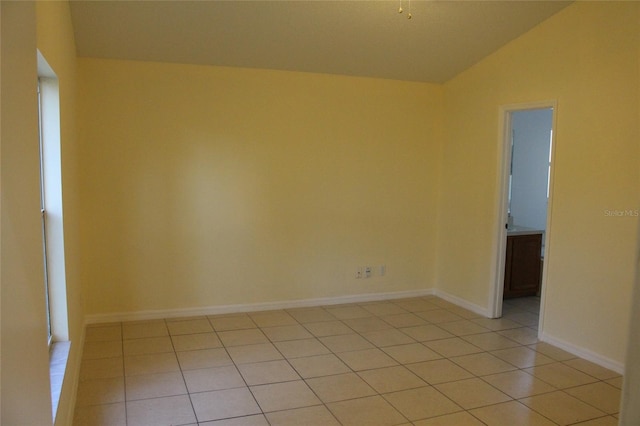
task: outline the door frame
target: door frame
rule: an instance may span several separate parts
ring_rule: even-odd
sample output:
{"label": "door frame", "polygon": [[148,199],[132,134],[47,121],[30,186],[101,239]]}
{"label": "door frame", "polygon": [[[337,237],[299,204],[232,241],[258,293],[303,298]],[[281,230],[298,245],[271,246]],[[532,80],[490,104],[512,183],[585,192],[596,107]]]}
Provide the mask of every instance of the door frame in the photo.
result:
{"label": "door frame", "polygon": [[553,183],[557,129],[557,100],[551,100],[535,102],[503,105],[499,108],[498,151],[498,167],[497,182],[498,194],[496,208],[495,240],[493,246],[494,257],[490,299],[488,304],[490,317],[497,318],[502,316],[506,246],[507,233],[505,226],[507,222],[509,180],[512,151],[511,141],[512,127],[512,113],[522,111],[552,108],[551,167],[549,178],[549,195],[547,207],[547,214],[545,236],[545,251],[541,282],[541,298],[538,334],[542,334],[543,326],[545,301],[549,259],[551,254],[550,237],[552,229],[552,221]]}

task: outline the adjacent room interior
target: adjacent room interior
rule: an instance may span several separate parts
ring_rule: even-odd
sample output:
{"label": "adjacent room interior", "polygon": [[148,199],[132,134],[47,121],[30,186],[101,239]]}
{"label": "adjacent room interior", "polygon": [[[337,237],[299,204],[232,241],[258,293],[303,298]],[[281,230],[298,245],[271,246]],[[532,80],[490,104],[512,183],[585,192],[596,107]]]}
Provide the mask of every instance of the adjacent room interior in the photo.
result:
{"label": "adjacent room interior", "polygon": [[[1,332],[1,423],[6,425],[137,424],[232,422],[239,424],[284,424],[314,418],[321,424],[499,424],[500,419],[534,419],[542,424],[631,424],[639,418],[637,366],[626,361],[638,352],[637,308],[640,106],[640,2],[468,2],[406,1],[332,1],[112,2],[55,1],[1,2]],[[546,145],[518,147],[519,128],[544,129]],[[531,178],[517,179],[536,157]]]}

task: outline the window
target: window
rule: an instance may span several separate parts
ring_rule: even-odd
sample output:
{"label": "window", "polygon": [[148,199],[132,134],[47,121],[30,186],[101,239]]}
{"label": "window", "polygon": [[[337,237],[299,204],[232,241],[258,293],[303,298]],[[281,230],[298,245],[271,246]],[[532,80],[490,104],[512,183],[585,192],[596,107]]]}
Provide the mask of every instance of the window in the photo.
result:
{"label": "window", "polygon": [[42,102],[42,82],[39,76],[37,86],[38,102],[39,124],[39,136],[40,170],[40,206],[42,234],[44,273],[43,279],[44,285],[46,308],[46,313],[48,337],[48,344],[51,345],[52,341],[51,313],[50,304],[50,292],[48,276],[47,234],[45,199],[44,177],[43,138],[43,125]]}
{"label": "window", "polygon": [[38,52],[38,94],[40,147],[41,203],[44,267],[43,288],[46,298],[47,327],[49,332],[50,358],[50,370],[53,419],[56,413],[70,345],[69,340],[67,310],[62,197],[59,83],[57,77],[40,52]]}

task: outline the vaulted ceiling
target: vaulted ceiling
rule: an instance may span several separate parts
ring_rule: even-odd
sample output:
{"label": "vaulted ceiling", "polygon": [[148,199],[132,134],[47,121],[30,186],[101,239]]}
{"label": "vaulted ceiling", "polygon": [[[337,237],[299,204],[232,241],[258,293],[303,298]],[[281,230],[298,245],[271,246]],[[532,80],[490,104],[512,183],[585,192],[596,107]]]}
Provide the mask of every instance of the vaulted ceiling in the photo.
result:
{"label": "vaulted ceiling", "polygon": [[212,65],[311,72],[441,83],[451,78],[568,5],[568,1],[440,1],[434,0],[322,1],[268,1],[186,1],[85,1],[71,1],[71,10],[78,56],[90,57]]}

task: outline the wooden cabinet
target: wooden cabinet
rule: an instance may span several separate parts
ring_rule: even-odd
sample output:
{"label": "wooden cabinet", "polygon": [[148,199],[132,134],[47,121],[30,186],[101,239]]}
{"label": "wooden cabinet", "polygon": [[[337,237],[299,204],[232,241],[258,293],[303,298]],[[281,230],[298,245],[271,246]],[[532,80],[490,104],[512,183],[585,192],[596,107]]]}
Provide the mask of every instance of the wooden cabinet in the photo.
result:
{"label": "wooden cabinet", "polygon": [[507,240],[504,285],[504,298],[508,298],[526,296],[530,296],[539,294],[541,278],[541,256],[542,234],[538,233],[537,234],[519,235],[508,235]]}

